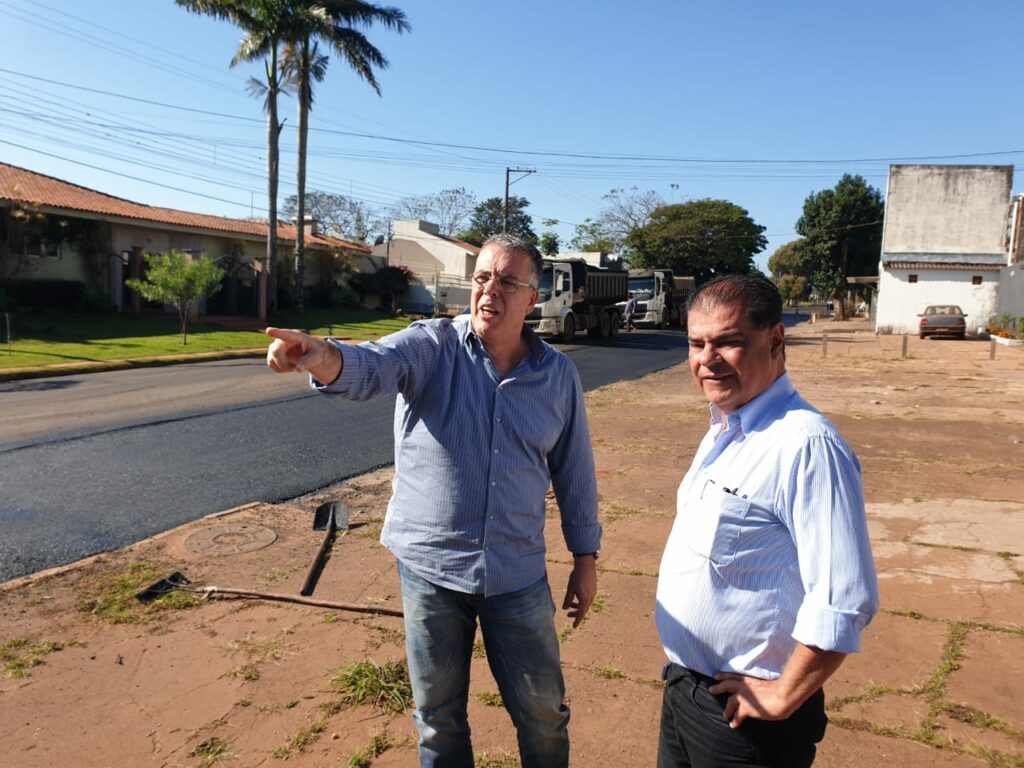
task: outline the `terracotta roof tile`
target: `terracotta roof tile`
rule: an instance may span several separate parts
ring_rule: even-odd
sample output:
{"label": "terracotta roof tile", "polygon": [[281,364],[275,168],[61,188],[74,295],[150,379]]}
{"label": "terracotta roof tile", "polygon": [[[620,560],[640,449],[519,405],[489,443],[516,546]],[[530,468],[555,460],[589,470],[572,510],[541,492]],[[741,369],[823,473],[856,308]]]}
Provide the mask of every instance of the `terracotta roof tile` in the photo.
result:
{"label": "terracotta roof tile", "polygon": [[[167,224],[190,228],[258,237],[266,237],[267,222],[263,220],[247,220],[216,216],[145,205],[109,195],[49,176],[0,162],[0,200],[8,200],[56,209],[137,220],[142,223]],[[323,235],[305,237],[305,243],[315,247],[350,250],[369,254],[371,249],[363,244]],[[278,238],[282,241],[295,242],[296,228],[292,223],[278,222]]]}

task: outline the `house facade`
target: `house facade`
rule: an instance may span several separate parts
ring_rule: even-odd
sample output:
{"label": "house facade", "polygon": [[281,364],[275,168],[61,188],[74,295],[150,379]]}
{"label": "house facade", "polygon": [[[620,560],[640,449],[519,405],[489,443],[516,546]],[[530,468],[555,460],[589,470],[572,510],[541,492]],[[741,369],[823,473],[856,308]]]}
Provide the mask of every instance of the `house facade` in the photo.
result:
{"label": "house facade", "polygon": [[[140,310],[142,298],[125,286],[125,279],[142,276],[145,254],[179,250],[197,257],[217,259],[228,270],[223,289],[209,298],[201,311],[208,314],[238,314],[265,317],[265,307],[261,307],[259,286],[265,271],[267,221],[228,218],[140,204],[0,162],[0,215],[6,216],[6,239],[0,257],[0,280],[21,283],[19,289],[31,288],[31,283],[81,283],[103,292],[118,310]],[[306,273],[304,284],[314,286],[335,260],[344,260],[354,270],[372,267],[369,246],[322,235],[310,221],[305,228]],[[296,226],[290,223],[278,223],[279,262],[295,246]]]}
{"label": "house facade", "polygon": [[1007,310],[1022,289],[1018,253],[1012,250],[1011,192],[1014,166],[892,165],[889,174],[878,285],[878,300],[875,318],[876,332],[917,333],[919,313],[929,304],[958,304],[966,314],[969,334],[984,330],[990,319]]}
{"label": "house facade", "polygon": [[397,220],[393,222],[391,239],[373,246],[372,252],[375,257],[382,258],[391,266],[406,266],[413,272],[415,279],[400,301],[403,311],[430,314],[436,310],[443,313],[453,314],[470,305],[471,279],[480,250],[477,246],[440,234],[438,225],[423,220]]}

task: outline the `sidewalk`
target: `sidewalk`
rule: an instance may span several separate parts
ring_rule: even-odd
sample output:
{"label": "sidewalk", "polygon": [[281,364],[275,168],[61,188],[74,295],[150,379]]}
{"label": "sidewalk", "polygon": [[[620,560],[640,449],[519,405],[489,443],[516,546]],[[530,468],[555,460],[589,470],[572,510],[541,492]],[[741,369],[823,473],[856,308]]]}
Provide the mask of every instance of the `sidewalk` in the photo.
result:
{"label": "sidewalk", "polygon": [[[400,608],[399,588],[392,559],[376,541],[390,490],[390,470],[382,470],[286,503],[249,505],[81,563],[0,586],[0,766],[205,765],[272,765],[286,757],[290,766],[415,766],[414,730],[407,711],[394,715],[348,702],[332,682],[339,670],[369,659],[379,664],[404,658],[401,619],[283,603],[214,597],[192,606],[149,609],[114,599],[176,570],[197,584],[296,594],[323,535],[311,529],[313,509],[324,499],[344,501],[351,511],[352,529],[338,540],[314,596],[326,600]],[[902,357],[902,337],[883,337],[826,321],[789,328],[787,356],[792,378],[805,397],[831,417],[861,458],[884,609],[866,632],[862,652],[848,659],[826,689],[831,725],[819,751],[818,767],[899,765],[903,768],[1024,766],[1024,456],[1024,355],[1007,350],[990,361],[988,343],[908,339],[908,356]],[[560,611],[557,620],[570,708],[574,766],[654,766],[663,657],[652,620],[658,564],[674,513],[676,487],[706,426],[706,407],[682,366],[587,394],[606,535],[600,563],[600,596],[589,618],[575,631]],[[478,766],[517,766],[515,736],[483,657],[474,660],[470,715]],[[549,575],[556,604],[560,604],[570,567],[553,507],[548,524]]]}

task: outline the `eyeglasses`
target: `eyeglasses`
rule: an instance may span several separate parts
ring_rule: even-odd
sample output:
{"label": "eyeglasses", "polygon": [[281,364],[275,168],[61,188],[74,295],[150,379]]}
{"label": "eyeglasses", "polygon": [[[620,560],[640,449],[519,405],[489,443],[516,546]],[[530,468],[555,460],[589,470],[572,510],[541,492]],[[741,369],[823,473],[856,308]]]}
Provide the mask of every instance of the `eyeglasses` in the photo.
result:
{"label": "eyeglasses", "polygon": [[472,280],[478,285],[482,287],[486,286],[493,278],[504,293],[513,293],[520,287],[536,290],[535,286],[527,282],[521,281],[509,275],[494,274],[490,271],[483,270],[475,272],[472,276]]}

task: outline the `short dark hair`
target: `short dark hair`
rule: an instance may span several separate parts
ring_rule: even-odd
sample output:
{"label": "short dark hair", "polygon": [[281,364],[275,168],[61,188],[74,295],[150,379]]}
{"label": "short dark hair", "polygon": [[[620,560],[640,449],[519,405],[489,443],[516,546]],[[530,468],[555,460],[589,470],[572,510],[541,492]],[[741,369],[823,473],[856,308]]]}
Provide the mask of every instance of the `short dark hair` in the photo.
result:
{"label": "short dark hair", "polygon": [[539,283],[540,277],[543,271],[543,256],[534,243],[524,237],[508,233],[499,233],[487,238],[481,248],[481,252],[490,245],[502,250],[522,253],[529,256],[531,260],[531,270],[534,283]]}
{"label": "short dark hair", "polygon": [[749,275],[723,275],[703,284],[692,294],[687,303],[687,312],[694,310],[701,311],[724,305],[741,307],[743,313],[755,328],[772,327],[781,322],[783,304],[781,295],[777,287],[769,280],[761,276]]}

